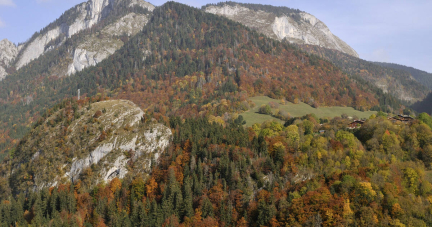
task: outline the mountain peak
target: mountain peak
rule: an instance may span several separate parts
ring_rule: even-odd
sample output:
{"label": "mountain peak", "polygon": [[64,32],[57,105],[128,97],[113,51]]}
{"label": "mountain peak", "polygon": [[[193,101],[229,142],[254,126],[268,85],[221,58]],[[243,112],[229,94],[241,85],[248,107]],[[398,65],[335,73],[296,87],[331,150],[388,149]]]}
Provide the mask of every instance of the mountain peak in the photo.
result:
{"label": "mountain peak", "polygon": [[278,7],[266,5],[234,3],[235,2],[228,2],[215,5],[208,5],[204,7],[205,11],[212,14],[221,15],[255,29],[269,37],[280,40],[285,39],[292,43],[303,44],[311,44],[337,50],[348,54],[355,57],[359,57],[355,50],[332,33],[328,27],[321,21],[314,16],[308,13],[284,7]]}
{"label": "mountain peak", "polygon": [[[78,33],[95,25],[108,16],[111,12],[116,11],[122,7],[132,7],[136,6],[141,7],[150,11],[153,11],[154,7],[153,5],[142,0],[129,0],[125,1],[119,0],[90,0],[74,7],[67,11],[58,19],[43,29],[41,33],[33,36],[24,46],[22,52],[17,60],[16,66],[18,69],[37,58],[48,50],[50,50],[62,44],[65,38],[69,38]],[[53,44],[53,41],[57,40],[62,37],[66,37],[59,41],[57,45]]]}

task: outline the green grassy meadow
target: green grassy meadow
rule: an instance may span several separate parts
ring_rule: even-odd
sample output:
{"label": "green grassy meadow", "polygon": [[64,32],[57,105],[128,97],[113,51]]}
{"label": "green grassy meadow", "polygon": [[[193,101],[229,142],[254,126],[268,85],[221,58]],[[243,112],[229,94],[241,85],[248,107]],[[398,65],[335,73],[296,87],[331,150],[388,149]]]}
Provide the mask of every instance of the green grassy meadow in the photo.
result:
{"label": "green grassy meadow", "polygon": [[[284,105],[280,104],[280,100],[273,99],[266,96],[257,96],[249,99],[255,103],[255,107],[246,112],[241,114],[246,121],[246,126],[251,126],[256,123],[261,123],[267,120],[276,120],[282,123],[282,121],[269,115],[259,114],[258,111],[259,107],[264,104],[268,104],[270,102],[274,102],[279,104],[279,109],[290,113],[291,117],[299,117],[303,116],[307,114],[313,113],[319,118],[329,117],[332,118],[338,116],[340,116],[345,113],[349,116],[356,116],[360,118],[369,118],[372,114],[376,114],[376,111],[366,111],[364,112],[356,110],[351,107],[342,107],[338,106],[330,107],[324,107],[314,108],[307,104],[300,102],[299,104],[295,104],[287,101]],[[275,110],[273,107],[272,109],[273,113]]]}

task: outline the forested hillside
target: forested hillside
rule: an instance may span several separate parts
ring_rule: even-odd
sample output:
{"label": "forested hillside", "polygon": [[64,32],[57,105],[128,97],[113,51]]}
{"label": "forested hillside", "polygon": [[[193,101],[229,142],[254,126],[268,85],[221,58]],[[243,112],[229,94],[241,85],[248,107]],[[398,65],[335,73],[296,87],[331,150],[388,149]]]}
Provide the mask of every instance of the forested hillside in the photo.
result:
{"label": "forested hillside", "polygon": [[[90,67],[69,77],[60,77],[50,74],[51,66],[56,63],[62,54],[67,54],[68,42],[58,49],[49,52],[0,82],[0,148],[5,150],[18,141],[45,110],[66,97],[76,96],[80,88],[82,94],[91,96],[101,92],[107,96],[131,100],[142,108],[167,115],[190,116],[222,116],[230,113],[241,112],[249,109],[248,96],[265,95],[275,98],[284,98],[291,101],[298,100],[316,106],[350,106],[360,109],[382,108],[388,110],[389,100],[380,98],[380,94],[372,85],[350,78],[330,62],[305,53],[291,45],[267,38],[238,23],[177,3],[168,3],[154,11],[151,19],[141,32],[131,38],[123,37],[125,45],[113,55],[100,63],[95,67]],[[69,42],[79,39],[81,35],[76,35]]]}
{"label": "forested hillside", "polygon": [[432,90],[432,74],[421,70],[415,69],[415,68],[397,64],[392,63],[374,62],[375,64],[389,68],[392,68],[406,71],[410,73],[416,80],[427,87]]}
{"label": "forested hillside", "polygon": [[[317,55],[320,57],[327,59],[339,67],[345,72],[352,75],[360,77],[367,81],[369,81],[381,89],[386,93],[388,93],[401,100],[411,103],[421,100],[426,97],[430,90],[423,81],[414,79],[419,77],[412,77],[410,73],[399,68],[389,67],[382,67],[385,65],[381,65],[348,55],[338,51],[312,45],[300,45],[299,47],[306,52]],[[392,99],[389,96],[388,99]]]}
{"label": "forested hillside", "polygon": [[[420,115],[419,119],[409,124],[395,124],[389,121],[380,112],[377,117],[373,116],[357,131],[345,131],[349,120],[338,118],[325,121],[310,115],[288,122],[284,125],[274,122],[267,122],[244,129],[241,117],[228,121],[225,126],[217,123],[210,123],[207,118],[183,119],[172,117],[165,123],[173,130],[173,142],[153,167],[151,176],[137,174],[129,175],[122,180],[117,178],[89,189],[87,179],[94,177],[93,167],[89,167],[82,176],[84,180],[36,191],[24,191],[13,197],[8,184],[20,180],[0,178],[1,214],[0,224],[7,226],[31,224],[35,226],[233,226],[377,226],[385,225],[406,226],[432,226],[431,205],[432,191],[430,166],[432,158],[432,118],[427,115]],[[128,169],[140,169],[135,163],[130,161]],[[23,179],[32,182],[32,174]],[[322,135],[318,130],[326,130]]]}
{"label": "forested hillside", "polygon": [[[365,78],[383,73],[390,77],[386,68],[316,47],[293,45],[271,39],[239,23],[176,2],[169,2],[154,9],[148,24],[135,37],[122,36],[123,47],[100,63],[68,77],[59,77],[49,72],[58,55],[67,54],[67,49],[52,50],[0,82],[0,148],[4,151],[0,168],[0,226],[257,226],[432,226],[432,117],[424,112],[416,118],[400,121],[381,111],[399,113],[403,110],[401,102],[391,94],[386,94]],[[345,115],[333,118],[317,117],[313,114],[295,118],[277,111],[278,121],[264,121],[247,128],[242,112],[253,109],[252,96],[268,96],[273,99],[256,113],[273,114],[271,108],[279,106],[276,101],[308,104],[316,108],[327,106],[349,106],[359,110],[378,110],[367,119],[351,128],[353,122]],[[427,89],[414,83],[401,71],[395,71],[399,82],[387,85],[396,88],[419,88],[410,95],[425,95]],[[79,34],[71,39],[72,43],[80,39]],[[318,55],[305,53],[301,48]]]}
{"label": "forested hillside", "polygon": [[432,114],[432,93],[429,93],[429,94],[424,100],[417,102],[412,105],[411,106],[412,109],[420,113],[423,112],[425,112],[429,114]]}

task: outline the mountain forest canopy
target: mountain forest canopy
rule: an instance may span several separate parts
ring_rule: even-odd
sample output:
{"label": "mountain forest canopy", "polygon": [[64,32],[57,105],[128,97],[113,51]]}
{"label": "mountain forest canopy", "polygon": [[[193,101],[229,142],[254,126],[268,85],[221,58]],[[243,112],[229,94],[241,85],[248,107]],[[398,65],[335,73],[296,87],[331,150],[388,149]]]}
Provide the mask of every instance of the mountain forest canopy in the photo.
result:
{"label": "mountain forest canopy", "polygon": [[66,97],[76,96],[79,88],[83,94],[91,96],[101,92],[109,96],[132,100],[143,108],[162,112],[168,115],[211,115],[220,116],[226,112],[241,112],[247,110],[247,98],[256,95],[267,95],[274,98],[284,98],[290,101],[297,99],[310,105],[331,106],[335,105],[348,106],[366,110],[382,104],[383,108],[389,104],[378,101],[379,95],[375,93],[374,87],[349,77],[334,65],[313,55],[307,54],[292,45],[267,38],[236,22],[185,6],[182,12],[170,9],[177,3],[168,3],[153,12],[151,20],[140,33],[133,37],[123,37],[125,45],[110,57],[93,67],[89,67],[68,78],[53,74],[51,66],[64,56],[69,54],[68,49],[93,30],[97,30],[98,26],[74,36],[60,47],[48,52],[0,82],[0,133],[0,149],[10,149],[28,131],[30,127],[45,110]]}
{"label": "mountain forest canopy", "polygon": [[415,68],[397,64],[380,62],[374,62],[375,64],[390,68],[392,68],[406,71],[410,73],[415,79],[430,89],[432,89],[432,74],[421,70],[415,69]]}
{"label": "mountain forest canopy", "polygon": [[[181,119],[181,117],[157,118],[171,128],[174,136],[170,145],[154,166],[150,177],[140,174],[130,174],[121,180],[117,178],[105,183],[101,182],[95,187],[89,187],[89,180],[93,177],[94,166],[88,168],[77,181],[36,191],[16,190],[17,181],[32,183],[34,179],[31,174],[22,178],[0,178],[1,217],[0,223],[4,225],[22,225],[28,223],[37,226],[168,226],[283,226],[287,224],[294,226],[363,226],[396,225],[428,226],[432,224],[431,208],[432,186],[431,182],[432,134],[432,117],[426,114],[408,124],[391,122],[379,114],[368,119],[360,129],[354,131],[346,130],[349,119],[339,118],[321,121],[311,114],[288,122],[284,125],[271,120],[245,129],[240,118],[228,120],[225,126],[202,117]],[[53,108],[69,110],[72,117],[76,111],[88,106],[87,101],[79,102],[69,99]],[[2,166],[2,175],[9,171],[8,166],[11,161],[8,157]],[[21,169],[30,171],[28,163],[23,162]],[[55,152],[64,152],[69,148],[60,146]],[[67,124],[67,117],[54,124]],[[130,161],[128,168],[141,168]]]}
{"label": "mountain forest canopy", "polygon": [[[356,60],[319,47],[299,46],[271,39],[239,23],[176,2],[169,2],[153,10],[149,23],[135,36],[120,36],[125,45],[105,60],[68,77],[56,75],[53,68],[87,35],[102,29],[102,25],[97,25],[66,40],[65,44],[52,50],[0,81],[0,148],[2,152],[0,170],[0,226],[316,226],[432,226],[432,117],[424,112],[415,118],[404,116],[390,118],[391,112],[400,114],[408,103],[395,98],[395,94],[385,93],[364,76],[387,73],[389,69],[361,60]],[[169,143],[159,156],[149,162],[149,174],[138,171],[147,167],[135,160],[132,149],[121,151],[128,161],[123,164],[129,172],[122,177],[99,181],[101,164],[89,162],[83,171],[71,178],[62,168],[81,161],[71,148],[83,147],[81,156],[101,148],[104,140],[119,135],[107,129],[116,122],[100,122],[107,109],[89,111],[94,103],[117,99],[130,100],[143,110],[136,118],[137,125],[124,124],[117,131],[137,133],[150,123],[163,124],[172,136]],[[242,115],[254,105],[249,98],[255,96],[267,96],[282,102],[305,103],[315,108],[322,106],[349,106],[361,111],[372,110],[380,111],[352,127],[353,121],[346,116],[320,119],[313,114],[293,118],[287,112],[280,119],[261,122],[248,127]],[[397,70],[390,75],[400,78],[403,84],[391,83],[389,87],[412,86],[414,96],[426,95],[428,89],[410,81],[407,71]],[[301,12],[287,8],[241,4],[254,10],[273,10],[275,14]],[[125,9],[119,6],[114,16],[107,16],[102,23],[109,23],[129,12],[139,12],[140,8]],[[63,178],[62,182],[39,188],[35,186],[42,172],[42,179]],[[71,122],[84,119],[80,133],[73,138]],[[258,112],[268,116],[277,103],[262,105]],[[71,11],[54,23],[68,23]],[[68,146],[64,141],[74,141],[74,146]],[[137,146],[137,139],[129,145]],[[82,92],[78,101],[78,88]]]}

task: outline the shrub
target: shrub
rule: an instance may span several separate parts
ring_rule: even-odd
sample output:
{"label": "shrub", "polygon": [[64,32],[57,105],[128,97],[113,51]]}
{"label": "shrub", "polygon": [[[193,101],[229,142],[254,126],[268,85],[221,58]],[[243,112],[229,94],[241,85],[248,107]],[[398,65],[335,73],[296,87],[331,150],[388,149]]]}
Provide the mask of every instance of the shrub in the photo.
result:
{"label": "shrub", "polygon": [[278,108],[279,106],[279,104],[275,102],[270,102],[268,103],[271,108]]}
{"label": "shrub", "polygon": [[261,114],[264,114],[271,115],[272,113],[271,107],[268,105],[263,104],[259,109],[259,111],[257,111]]}
{"label": "shrub", "polygon": [[96,112],[93,117],[96,118],[100,117],[102,114],[103,113],[99,110],[97,111]]}

